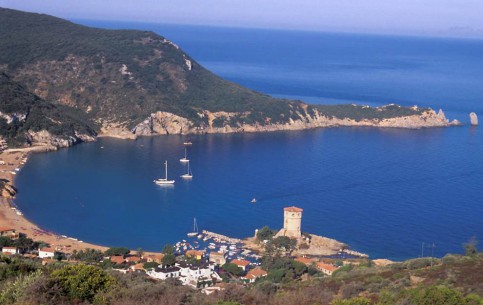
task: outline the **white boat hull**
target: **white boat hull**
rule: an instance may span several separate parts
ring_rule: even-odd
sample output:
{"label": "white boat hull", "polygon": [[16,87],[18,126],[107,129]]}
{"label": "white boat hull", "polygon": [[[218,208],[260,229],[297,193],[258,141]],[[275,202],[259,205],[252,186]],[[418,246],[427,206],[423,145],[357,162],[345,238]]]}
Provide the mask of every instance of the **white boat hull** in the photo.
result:
{"label": "white boat hull", "polygon": [[183,158],[179,160],[180,162],[184,163],[189,162],[189,159]]}
{"label": "white boat hull", "polygon": [[158,179],[157,180],[153,180],[153,182],[159,185],[170,185],[175,183],[175,181],[174,180]]}

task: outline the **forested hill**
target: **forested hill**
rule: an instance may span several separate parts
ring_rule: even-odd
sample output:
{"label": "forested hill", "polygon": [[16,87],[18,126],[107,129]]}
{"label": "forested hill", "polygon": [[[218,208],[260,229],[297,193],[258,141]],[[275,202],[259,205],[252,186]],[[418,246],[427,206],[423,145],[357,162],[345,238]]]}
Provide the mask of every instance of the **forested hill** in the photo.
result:
{"label": "forested hill", "polygon": [[111,30],[92,28],[75,24],[55,17],[0,8],[0,67],[39,96],[66,105],[78,107],[94,118],[112,119],[119,122],[126,122],[132,127],[156,111],[165,111],[188,118],[196,123],[200,120],[200,110],[248,113],[243,118],[248,122],[263,121],[267,118],[273,122],[286,122],[296,109],[300,110],[302,103],[271,98],[220,78],[201,66],[175,44],[152,32],[132,30]]}
{"label": "forested hill", "polygon": [[37,142],[40,137],[46,137],[40,132],[45,131],[49,133],[48,138],[42,140],[55,141],[52,145],[63,146],[69,146],[79,141],[88,140],[94,137],[96,133],[94,124],[89,124],[89,121],[81,111],[67,106],[58,105],[45,101],[36,95],[29,92],[21,85],[11,80],[10,76],[0,72],[0,137],[4,138],[10,145],[16,146],[20,146],[28,142]]}

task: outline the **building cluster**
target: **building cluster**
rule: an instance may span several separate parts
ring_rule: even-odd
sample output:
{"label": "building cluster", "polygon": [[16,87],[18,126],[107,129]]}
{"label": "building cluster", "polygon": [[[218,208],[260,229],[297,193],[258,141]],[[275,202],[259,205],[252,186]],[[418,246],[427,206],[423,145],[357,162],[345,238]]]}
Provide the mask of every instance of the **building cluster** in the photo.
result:
{"label": "building cluster", "polygon": [[204,288],[203,291],[209,293],[220,289],[221,286],[216,284],[222,281],[220,274],[227,274],[221,267],[228,262],[233,264],[240,268],[243,272],[239,277],[233,279],[240,282],[249,283],[253,283],[257,279],[268,275],[268,273],[249,261],[242,259],[234,259],[227,262],[225,253],[214,251],[208,254],[203,250],[187,250],[184,256],[187,260],[179,260],[174,265],[168,266],[161,264],[146,271],[146,274],[151,277],[160,280],[175,279],[179,280],[182,284],[197,288]]}
{"label": "building cluster", "polygon": [[[113,269],[123,273],[132,272],[144,272],[148,276],[154,279],[161,280],[175,279],[188,286],[201,289],[207,294],[223,289],[223,280],[227,280],[247,284],[254,283],[258,279],[268,276],[268,272],[259,267],[259,256],[252,253],[238,244],[225,240],[221,237],[213,237],[202,239],[207,242],[212,238],[214,242],[209,244],[206,249],[198,249],[202,245],[198,241],[177,243],[174,248],[176,256],[175,262],[168,265],[163,263],[164,254],[113,255],[109,256],[100,255],[99,262],[109,261],[112,265]],[[284,226],[275,236],[286,236],[292,239],[303,240],[301,229],[302,209],[295,207],[286,207],[284,211]],[[41,259],[46,263],[55,259],[66,259],[71,262],[75,262],[70,249],[49,247],[42,247],[23,254]],[[308,266],[316,268],[321,272],[330,276],[338,267],[328,261],[321,261],[317,258],[295,257],[295,260]],[[10,238],[14,240],[20,237],[20,234],[11,228],[0,227],[0,236]],[[6,246],[1,250],[4,255],[17,255],[20,251],[16,247]],[[231,268],[238,267],[238,272],[228,271],[227,263],[231,263]],[[22,252],[26,252],[24,248]]]}

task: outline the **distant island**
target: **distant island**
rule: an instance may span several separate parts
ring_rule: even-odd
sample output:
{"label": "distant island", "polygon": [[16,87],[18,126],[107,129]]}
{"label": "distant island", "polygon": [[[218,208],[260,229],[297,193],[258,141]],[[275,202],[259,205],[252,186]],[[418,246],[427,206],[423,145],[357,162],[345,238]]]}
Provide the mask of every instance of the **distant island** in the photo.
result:
{"label": "distant island", "polygon": [[457,122],[450,123],[441,111],[437,113],[429,108],[405,107],[390,105],[375,108],[361,105],[309,105],[301,101],[274,98],[222,79],[201,66],[174,43],[150,31],[97,29],[79,25],[51,16],[0,8],[1,29],[0,36],[0,135],[10,148],[34,145],[47,145],[55,147],[66,147],[80,142],[94,140],[97,135],[127,138],[160,134],[220,133],[295,130],[322,127],[347,126],[365,126],[415,128],[448,126]]}

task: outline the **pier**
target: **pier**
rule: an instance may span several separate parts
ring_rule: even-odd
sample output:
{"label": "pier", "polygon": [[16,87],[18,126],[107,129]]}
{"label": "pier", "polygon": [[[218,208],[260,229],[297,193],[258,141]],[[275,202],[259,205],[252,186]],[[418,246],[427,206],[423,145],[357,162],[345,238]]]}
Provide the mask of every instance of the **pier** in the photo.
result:
{"label": "pier", "polygon": [[202,233],[209,238],[217,239],[221,241],[225,241],[229,243],[241,243],[242,241],[241,239],[233,238],[219,234],[205,230],[203,230]]}

